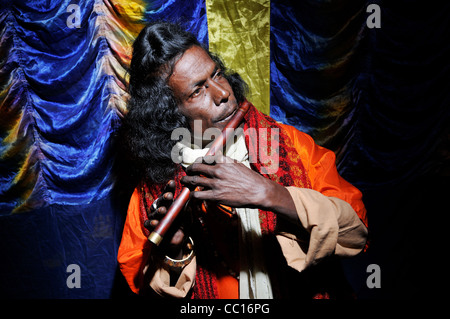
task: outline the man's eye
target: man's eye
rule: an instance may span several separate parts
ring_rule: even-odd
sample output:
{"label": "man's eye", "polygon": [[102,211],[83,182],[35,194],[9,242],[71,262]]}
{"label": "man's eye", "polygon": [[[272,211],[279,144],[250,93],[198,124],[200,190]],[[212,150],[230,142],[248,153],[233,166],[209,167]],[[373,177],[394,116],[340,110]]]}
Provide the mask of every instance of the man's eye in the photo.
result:
{"label": "man's eye", "polygon": [[201,89],[202,88],[197,88],[191,95],[190,97],[196,97],[200,95]]}

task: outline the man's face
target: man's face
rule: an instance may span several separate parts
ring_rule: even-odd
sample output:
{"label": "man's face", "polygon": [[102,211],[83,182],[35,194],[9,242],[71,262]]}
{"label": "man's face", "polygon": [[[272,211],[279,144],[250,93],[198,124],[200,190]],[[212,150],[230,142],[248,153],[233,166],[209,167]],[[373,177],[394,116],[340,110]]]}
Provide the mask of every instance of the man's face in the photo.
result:
{"label": "man's face", "polygon": [[[179,104],[179,110],[188,120],[192,132],[194,132],[194,121],[196,121],[196,127],[198,127],[201,120],[202,136],[205,130],[209,128],[216,128],[221,131],[238,108],[238,104],[231,87],[216,64],[202,48],[197,46],[193,46],[185,52],[181,58],[176,62],[173,73],[168,82]],[[210,141],[204,140],[203,144]],[[201,132],[195,132],[196,135]]]}

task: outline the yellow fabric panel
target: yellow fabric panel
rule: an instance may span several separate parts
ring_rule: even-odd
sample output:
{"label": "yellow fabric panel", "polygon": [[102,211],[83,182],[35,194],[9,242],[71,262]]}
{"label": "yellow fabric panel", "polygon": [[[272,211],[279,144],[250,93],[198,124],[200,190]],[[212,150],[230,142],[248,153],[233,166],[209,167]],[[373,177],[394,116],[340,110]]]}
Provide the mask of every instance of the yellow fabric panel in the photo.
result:
{"label": "yellow fabric panel", "polygon": [[209,40],[210,50],[220,55],[227,66],[240,74],[250,87],[249,101],[253,103],[258,109],[266,114],[270,114],[270,0],[206,0]]}

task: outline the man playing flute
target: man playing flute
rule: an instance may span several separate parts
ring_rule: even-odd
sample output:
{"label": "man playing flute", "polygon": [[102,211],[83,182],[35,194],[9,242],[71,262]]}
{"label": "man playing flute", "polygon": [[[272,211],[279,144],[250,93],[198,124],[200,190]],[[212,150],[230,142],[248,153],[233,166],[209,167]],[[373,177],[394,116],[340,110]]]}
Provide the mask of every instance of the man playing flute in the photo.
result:
{"label": "man playing flute", "polygon": [[[246,98],[246,85],[239,75],[227,69],[221,60],[202,46],[194,36],[177,25],[165,22],[155,22],[145,27],[135,41],[130,69],[129,108],[122,127],[122,144],[140,180],[131,197],[118,256],[121,271],[133,292],[154,297],[183,298],[302,298],[346,298],[353,295],[339,264],[339,257],[356,255],[365,248],[367,237],[367,220],[361,192],[341,177],[336,170],[334,153],[315,144],[311,137],[291,126],[278,123],[251,105],[233,139],[222,151],[210,156],[205,155],[214,137],[210,130],[222,130]],[[158,247],[153,247],[148,238],[184,186],[192,189],[189,201]],[[173,132],[189,132],[189,138],[182,138]]]}

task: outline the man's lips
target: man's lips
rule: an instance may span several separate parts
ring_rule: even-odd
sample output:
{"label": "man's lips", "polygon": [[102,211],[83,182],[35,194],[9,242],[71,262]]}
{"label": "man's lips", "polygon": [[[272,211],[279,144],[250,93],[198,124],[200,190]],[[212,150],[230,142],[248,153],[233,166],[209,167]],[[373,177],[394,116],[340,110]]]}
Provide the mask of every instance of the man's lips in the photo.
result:
{"label": "man's lips", "polygon": [[232,118],[232,117],[236,112],[238,108],[235,108],[231,113],[224,117],[216,121],[216,123],[220,123],[225,122]]}

